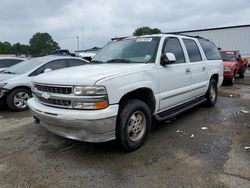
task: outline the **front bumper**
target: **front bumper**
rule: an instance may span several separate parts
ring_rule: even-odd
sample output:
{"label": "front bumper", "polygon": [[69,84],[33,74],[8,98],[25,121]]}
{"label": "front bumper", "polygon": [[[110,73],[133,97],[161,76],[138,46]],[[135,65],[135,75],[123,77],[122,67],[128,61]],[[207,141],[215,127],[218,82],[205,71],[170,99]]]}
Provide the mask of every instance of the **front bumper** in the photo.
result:
{"label": "front bumper", "polygon": [[118,105],[111,105],[107,108],[102,110],[76,110],[56,108],[52,107],[46,106],[38,102],[34,98],[28,99],[28,105],[33,116],[38,119],[39,122],[43,125],[50,131],[61,136],[72,139],[77,140],[89,142],[104,142],[116,139],[115,138],[116,118],[118,112]]}

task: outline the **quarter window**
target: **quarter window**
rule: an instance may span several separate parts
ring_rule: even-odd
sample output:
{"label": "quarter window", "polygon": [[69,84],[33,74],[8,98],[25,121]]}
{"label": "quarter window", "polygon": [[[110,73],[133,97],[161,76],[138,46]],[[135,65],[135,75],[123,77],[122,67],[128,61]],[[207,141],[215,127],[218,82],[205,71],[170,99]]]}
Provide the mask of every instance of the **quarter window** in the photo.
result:
{"label": "quarter window", "polygon": [[210,60],[220,60],[221,58],[221,56],[217,48],[214,43],[211,42],[207,40],[203,39],[199,39],[199,41],[202,47],[207,59]]}
{"label": "quarter window", "polygon": [[190,39],[183,39],[183,41],[186,47],[187,51],[190,61],[191,62],[197,62],[202,61],[202,57],[201,56],[200,51],[195,41]]}
{"label": "quarter window", "polygon": [[180,43],[178,39],[173,37],[171,37],[166,39],[165,44],[163,49],[163,53],[172,53],[174,54],[176,58],[176,62],[174,63],[185,63],[185,60],[183,51]]}

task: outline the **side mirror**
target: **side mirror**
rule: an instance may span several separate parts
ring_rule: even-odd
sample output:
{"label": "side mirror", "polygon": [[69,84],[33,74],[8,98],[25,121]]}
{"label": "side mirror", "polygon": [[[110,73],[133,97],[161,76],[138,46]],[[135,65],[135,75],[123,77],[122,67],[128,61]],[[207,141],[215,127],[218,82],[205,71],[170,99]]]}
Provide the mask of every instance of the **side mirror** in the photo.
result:
{"label": "side mirror", "polygon": [[44,70],[43,73],[50,72],[53,70],[50,68],[48,68]]}
{"label": "side mirror", "polygon": [[172,64],[172,63],[176,62],[176,58],[174,54],[172,53],[164,53],[163,55],[162,53],[161,60],[161,65],[164,66],[168,64]]}

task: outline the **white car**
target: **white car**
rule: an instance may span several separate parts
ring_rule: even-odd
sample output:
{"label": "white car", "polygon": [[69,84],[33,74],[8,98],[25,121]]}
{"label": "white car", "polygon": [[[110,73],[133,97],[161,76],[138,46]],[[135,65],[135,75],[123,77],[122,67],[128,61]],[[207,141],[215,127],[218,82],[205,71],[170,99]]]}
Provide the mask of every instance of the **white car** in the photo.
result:
{"label": "white car", "polygon": [[27,59],[23,58],[15,57],[0,57],[0,72],[1,72],[8,68],[9,67],[10,67],[23,61]]}
{"label": "white car", "polygon": [[46,57],[34,58],[24,61],[9,68],[0,73],[0,106],[6,104],[10,110],[15,111],[20,111],[27,110],[28,106],[27,105],[27,101],[31,96],[31,92],[32,82],[33,78],[45,72],[50,72],[48,71],[71,67],[83,65],[88,63],[87,61],[80,58],[76,58],[68,56],[44,56]]}
{"label": "white car", "polygon": [[153,119],[160,121],[164,121],[175,116],[180,113],[197,105],[204,103],[209,106],[213,106],[216,102],[217,98],[217,88],[221,86],[223,79],[223,63],[220,55],[215,45],[208,40],[201,38],[196,38],[180,35],[159,34],[153,35],[127,38],[123,40],[114,41],[105,46],[93,59],[92,64],[80,67],[61,70],[51,73],[40,75],[34,79],[34,87],[33,92],[34,98],[28,100],[28,104],[36,122],[41,123],[50,131],[67,138],[89,142],[103,142],[116,139],[126,151],[132,151],[138,149],[145,141],[150,131]]}

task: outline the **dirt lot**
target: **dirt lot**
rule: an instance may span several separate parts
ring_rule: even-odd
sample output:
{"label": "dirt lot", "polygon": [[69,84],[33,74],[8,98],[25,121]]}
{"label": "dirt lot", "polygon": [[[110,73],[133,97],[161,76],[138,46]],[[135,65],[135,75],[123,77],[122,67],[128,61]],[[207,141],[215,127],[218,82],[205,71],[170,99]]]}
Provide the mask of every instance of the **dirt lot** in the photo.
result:
{"label": "dirt lot", "polygon": [[[33,124],[29,112],[13,113],[6,110],[0,110],[0,188],[18,187],[22,188],[29,187],[43,188],[48,187],[162,187],[250,187],[250,149],[246,151],[245,147],[250,146],[250,114],[246,113],[250,108],[250,76],[244,80],[238,80],[234,87],[224,86],[220,91],[218,102],[214,108],[198,107],[178,117],[172,122],[160,125],[152,131],[145,145],[138,151],[131,153],[123,153],[114,142],[99,144],[90,144],[62,138],[51,133],[42,127]],[[202,127],[208,127],[203,131]]]}

